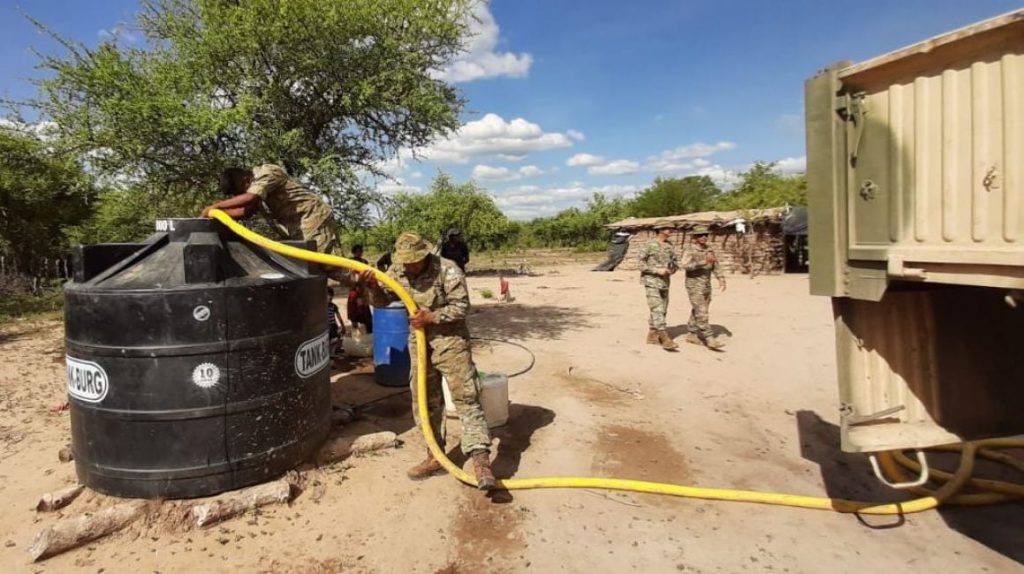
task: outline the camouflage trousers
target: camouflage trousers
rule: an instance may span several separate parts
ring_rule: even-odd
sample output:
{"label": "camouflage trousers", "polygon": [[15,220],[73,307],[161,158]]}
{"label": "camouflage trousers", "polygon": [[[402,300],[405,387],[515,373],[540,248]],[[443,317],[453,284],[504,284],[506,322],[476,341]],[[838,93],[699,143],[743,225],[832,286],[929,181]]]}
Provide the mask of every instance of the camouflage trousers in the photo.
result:
{"label": "camouflage trousers", "polygon": [[645,286],[647,302],[650,309],[649,325],[651,329],[661,330],[666,329],[666,318],[669,299],[669,291],[668,287]]}
{"label": "camouflage trousers", "polygon": [[[344,257],[336,229],[332,218],[328,218],[318,225],[309,228],[303,227],[301,231],[303,241],[315,241],[316,252]],[[323,266],[323,271],[325,275],[344,285],[350,286],[353,282],[352,273],[338,267]]]}
{"label": "camouflage trousers", "polygon": [[[478,450],[490,451],[491,438],[480,401],[481,383],[472,359],[469,340],[460,336],[436,336],[428,342],[427,372],[426,383],[429,420],[435,438],[443,450],[446,446],[445,407],[442,386],[442,374],[446,380],[456,410],[462,424],[461,451],[467,455]],[[420,424],[418,404],[416,351],[414,339],[409,341],[412,363],[410,384],[412,392],[412,408],[417,428]]]}
{"label": "camouflage trousers", "polygon": [[697,285],[695,286],[687,285],[687,291],[691,305],[691,315],[688,324],[688,331],[706,340],[712,336],[712,331],[709,321],[709,307],[711,300],[712,293],[710,285]]}

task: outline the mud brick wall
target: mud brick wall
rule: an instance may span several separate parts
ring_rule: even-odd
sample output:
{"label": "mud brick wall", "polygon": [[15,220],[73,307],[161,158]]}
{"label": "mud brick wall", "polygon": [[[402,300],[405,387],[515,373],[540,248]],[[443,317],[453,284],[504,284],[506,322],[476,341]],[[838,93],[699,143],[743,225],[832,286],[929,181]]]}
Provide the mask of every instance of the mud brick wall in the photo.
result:
{"label": "mud brick wall", "polygon": [[[727,274],[750,273],[752,267],[758,274],[783,272],[785,262],[784,240],[780,226],[776,224],[761,224],[749,229],[743,234],[736,233],[734,228],[716,229],[709,239],[709,245],[713,247],[719,259],[720,268]],[[623,261],[616,270],[636,272],[639,268],[639,253],[643,245],[656,236],[654,230],[645,229],[636,231],[630,239],[629,249]],[[684,230],[674,230],[670,241],[681,258],[684,246],[691,240]]]}

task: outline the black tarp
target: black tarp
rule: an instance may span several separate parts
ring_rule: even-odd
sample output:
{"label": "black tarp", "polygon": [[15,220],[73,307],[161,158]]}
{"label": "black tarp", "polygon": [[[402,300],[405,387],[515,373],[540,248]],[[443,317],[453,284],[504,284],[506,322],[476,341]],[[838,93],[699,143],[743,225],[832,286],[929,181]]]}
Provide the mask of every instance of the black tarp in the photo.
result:
{"label": "black tarp", "polygon": [[808,235],[807,211],[805,207],[795,207],[786,215],[782,222],[783,235],[804,236]]}
{"label": "black tarp", "polygon": [[622,232],[617,232],[612,235],[609,243],[607,260],[591,271],[613,271],[621,262],[624,258],[628,250],[629,244],[630,234]]}

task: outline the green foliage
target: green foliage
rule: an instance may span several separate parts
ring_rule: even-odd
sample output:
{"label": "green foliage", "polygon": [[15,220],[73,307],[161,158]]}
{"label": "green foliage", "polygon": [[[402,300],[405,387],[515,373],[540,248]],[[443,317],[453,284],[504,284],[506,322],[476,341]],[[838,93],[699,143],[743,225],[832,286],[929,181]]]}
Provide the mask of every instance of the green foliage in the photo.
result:
{"label": "green foliage", "polygon": [[63,290],[59,285],[47,287],[40,295],[29,294],[25,289],[19,289],[7,291],[0,284],[0,325],[17,318],[24,319],[56,319],[60,317],[63,307]]}
{"label": "green foliage", "polygon": [[365,223],[367,204],[374,196],[360,184],[359,172],[379,173],[378,163],[402,149],[419,147],[458,126],[458,115],[465,103],[455,88],[431,76],[460,52],[468,27],[473,0],[438,0],[426,3],[401,0],[146,0],[135,24],[145,41],[139,49],[111,39],[94,48],[59,37],[35,23],[66,49],[62,56],[40,56],[39,96],[23,105],[33,107],[60,126],[59,146],[86,155],[97,174],[137,182],[164,195],[195,195],[198,189],[214,189],[218,172],[226,166],[276,162],[331,198],[342,221]]}
{"label": "green foliage", "polygon": [[483,289],[481,292],[481,296],[485,299],[491,299],[495,296],[494,295],[493,291],[489,289]]}
{"label": "green foliage", "polygon": [[594,248],[595,243],[599,243],[604,250],[609,231],[604,226],[627,216],[630,208],[629,202],[622,198],[607,199],[603,194],[594,194],[587,202],[585,209],[570,208],[550,217],[536,219],[524,225],[520,240],[527,246],[542,247],[583,247],[585,251]]}
{"label": "green foliage", "polygon": [[89,217],[92,209],[91,203],[97,192],[92,180],[77,161],[54,152],[35,136],[0,127],[0,203],[0,253],[14,263],[14,271],[29,273],[34,262],[46,257],[64,255],[69,244],[67,230]]}
{"label": "green foliage", "polygon": [[400,194],[396,196],[386,210],[386,219],[369,233],[373,238],[372,245],[376,248],[386,245],[390,247],[397,235],[404,231],[415,231],[430,241],[435,243],[441,240],[447,229],[454,227],[461,230],[466,241],[475,249],[495,248],[509,240],[512,229],[507,218],[498,208],[490,195],[471,181],[456,185],[447,174],[439,173],[426,193],[418,194]]}
{"label": "green foliage", "polygon": [[711,210],[722,192],[708,176],[689,176],[682,178],[656,178],[652,186],[643,191],[632,201],[632,211],[635,216],[645,218],[670,216]]}
{"label": "green foliage", "polygon": [[717,210],[739,210],[778,207],[788,205],[803,206],[807,201],[806,175],[786,176],[776,172],[774,163],[757,162],[747,171],[741,174],[741,182],[735,189],[722,195],[717,203]]}
{"label": "green foliage", "polygon": [[129,189],[115,189],[101,192],[95,203],[95,211],[92,217],[69,230],[68,234],[73,244],[91,244],[113,242],[137,242],[143,240],[154,232],[154,220],[159,218],[192,217],[212,198],[208,195],[199,194],[189,195],[165,194],[139,187],[134,187]]}

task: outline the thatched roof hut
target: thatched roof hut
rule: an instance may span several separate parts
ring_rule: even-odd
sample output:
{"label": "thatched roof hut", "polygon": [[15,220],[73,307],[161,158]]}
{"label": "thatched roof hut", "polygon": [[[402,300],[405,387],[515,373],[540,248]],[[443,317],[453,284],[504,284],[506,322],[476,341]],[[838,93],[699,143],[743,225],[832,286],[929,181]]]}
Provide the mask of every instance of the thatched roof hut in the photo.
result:
{"label": "thatched roof hut", "polygon": [[618,270],[636,270],[639,266],[637,255],[641,246],[656,236],[652,227],[656,221],[667,220],[675,225],[671,241],[680,253],[688,240],[689,230],[698,225],[710,226],[711,231],[710,244],[717,252],[722,270],[727,273],[760,273],[781,272],[785,267],[785,242],[781,223],[790,209],[785,207],[731,211],[711,211],[656,218],[629,218],[607,225],[611,230],[630,233],[630,247]]}

